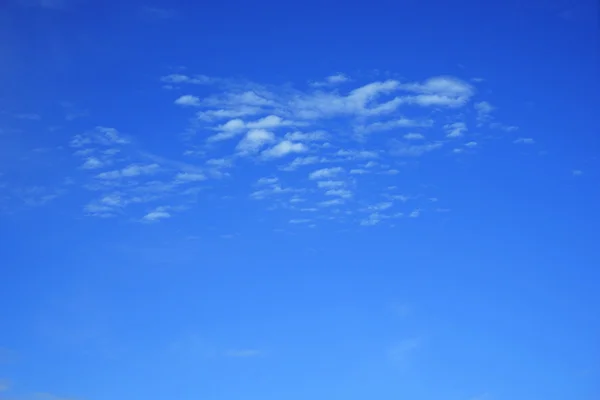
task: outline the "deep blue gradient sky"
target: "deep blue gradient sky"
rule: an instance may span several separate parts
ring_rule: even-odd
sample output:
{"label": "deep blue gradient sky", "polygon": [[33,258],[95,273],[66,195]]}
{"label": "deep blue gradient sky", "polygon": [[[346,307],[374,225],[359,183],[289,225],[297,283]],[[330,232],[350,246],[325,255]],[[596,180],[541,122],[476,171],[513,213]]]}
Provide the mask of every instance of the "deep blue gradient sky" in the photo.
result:
{"label": "deep blue gradient sky", "polygon": [[303,400],[307,399],[386,400],[595,400],[600,398],[599,239],[600,149],[598,4],[590,0],[332,2],[240,2],[51,0],[5,0],[0,3],[0,399],[23,400],[110,399]]}

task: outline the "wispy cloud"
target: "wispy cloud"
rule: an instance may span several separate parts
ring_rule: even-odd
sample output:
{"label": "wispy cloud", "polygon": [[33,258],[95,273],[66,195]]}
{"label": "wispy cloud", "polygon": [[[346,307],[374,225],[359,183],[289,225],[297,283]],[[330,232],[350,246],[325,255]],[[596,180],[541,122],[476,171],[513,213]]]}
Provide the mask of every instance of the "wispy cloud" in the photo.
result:
{"label": "wispy cloud", "polygon": [[314,180],[323,179],[327,179],[335,177],[340,174],[344,172],[344,169],[340,167],[332,167],[330,168],[325,168],[314,171],[309,174],[309,179]]}
{"label": "wispy cloud", "polygon": [[201,105],[200,99],[198,97],[191,95],[183,95],[176,99],[174,103],[178,105],[185,106],[192,106],[196,107]]}
{"label": "wispy cloud", "polygon": [[438,149],[442,147],[442,142],[437,142],[422,144],[412,144],[399,141],[392,141],[392,146],[390,151],[392,155],[398,156],[417,157],[433,151]]}
{"label": "wispy cloud", "polygon": [[171,217],[171,215],[167,210],[165,207],[157,207],[157,208],[152,211],[151,211],[145,215],[142,219],[145,222],[156,222],[160,220],[167,219]]}
{"label": "wispy cloud", "polygon": [[522,138],[522,137],[515,140],[514,143],[519,144],[533,144],[535,143],[534,139],[530,138]]}

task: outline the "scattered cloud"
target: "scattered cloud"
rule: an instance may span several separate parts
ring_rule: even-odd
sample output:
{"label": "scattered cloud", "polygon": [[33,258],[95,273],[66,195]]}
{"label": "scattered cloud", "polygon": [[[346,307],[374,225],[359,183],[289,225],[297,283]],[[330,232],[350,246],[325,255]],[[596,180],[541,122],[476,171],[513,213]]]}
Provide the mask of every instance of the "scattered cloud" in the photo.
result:
{"label": "scattered cloud", "polygon": [[252,154],[257,152],[266,145],[275,141],[275,135],[271,132],[264,129],[251,129],[245,136],[238,144],[236,148],[239,153],[246,155]]}
{"label": "scattered cloud", "polygon": [[171,215],[168,211],[167,212],[165,207],[157,207],[157,208],[150,212],[145,215],[142,219],[145,222],[156,222],[163,219],[167,219],[171,217]]}
{"label": "scattered cloud", "polygon": [[530,138],[519,138],[515,140],[514,143],[519,144],[533,144],[535,143],[534,139]]}
{"label": "scattered cloud", "polygon": [[407,140],[424,140],[425,138],[425,136],[423,134],[419,133],[408,133],[404,135],[403,138]]}
{"label": "scattered cloud", "polygon": [[322,131],[317,131],[305,133],[298,131],[293,132],[285,134],[285,139],[287,140],[299,142],[306,142],[323,141],[328,140],[329,136],[326,132]]}
{"label": "scattered cloud", "polygon": [[105,179],[109,180],[123,178],[127,178],[136,177],[140,175],[147,175],[156,173],[160,170],[160,166],[157,164],[147,164],[143,165],[137,164],[132,164],[120,170],[115,170],[99,173],[101,174],[96,175],[96,178],[101,179]]}
{"label": "scattered cloud", "polygon": [[341,84],[349,81],[350,79],[348,76],[342,73],[336,73],[338,74],[331,75],[327,77],[326,77],[324,81],[313,82],[312,81],[311,86],[316,87],[333,86]]}
{"label": "scattered cloud", "polygon": [[579,176],[583,175],[583,171],[581,170],[572,170],[572,175],[575,176]]}
{"label": "scattered cloud", "polygon": [[483,123],[488,122],[493,119],[491,113],[496,109],[489,102],[485,101],[474,103],[474,107],[477,113],[478,126],[481,126]]}
{"label": "scattered cloud", "polygon": [[192,106],[197,107],[201,105],[200,99],[198,97],[191,95],[183,95],[181,96],[175,100],[175,104],[183,106]]}
{"label": "scattered cloud", "polygon": [[[471,149],[488,150],[491,142],[484,129],[512,130],[511,126],[494,122],[491,115],[495,109],[487,100],[471,103],[476,91],[476,80],[465,81],[455,77],[440,76],[418,81],[391,79],[361,82],[342,73],[298,87],[288,84],[264,84],[231,78],[218,78],[189,72],[182,67],[156,78],[157,91],[175,103],[172,108],[176,115],[187,112],[185,138],[174,145],[175,153],[187,161],[168,159],[143,151],[144,138],[122,133],[113,128],[98,126],[72,137],[67,148],[74,156],[68,191],[84,190],[90,197],[80,204],[86,215],[104,218],[132,216],[132,220],[150,222],[177,216],[178,212],[211,198],[263,200],[269,210],[279,209],[290,213],[282,222],[314,224],[292,213],[314,213],[315,220],[350,221],[363,225],[391,225],[391,220],[405,217],[414,218],[432,208],[429,199],[436,193],[406,198],[386,188],[401,174],[411,174],[411,166],[432,161],[451,163],[463,158],[447,157],[450,152],[474,153]],[[46,187],[37,191],[21,192],[21,198],[32,204],[45,204],[62,196],[62,192]],[[182,96],[161,90],[159,86],[184,91]],[[483,122],[487,123],[474,134],[467,128]],[[519,138],[514,142],[526,144],[533,139]],[[200,190],[211,191],[207,197],[197,195]]]}
{"label": "scattered cloud", "polygon": [[297,169],[302,166],[312,165],[314,164],[321,163],[326,161],[325,159],[317,156],[307,156],[305,157],[298,157],[294,159],[291,163],[285,166],[281,167],[282,170],[287,171],[293,171]]}
{"label": "scattered cloud", "polygon": [[391,154],[396,156],[413,157],[418,157],[423,155],[427,153],[438,149],[442,147],[442,142],[436,142],[428,143],[420,145],[411,144],[395,140],[392,142],[392,146],[390,152]]}
{"label": "scattered cloud", "polygon": [[446,136],[450,138],[457,138],[463,136],[466,131],[467,131],[467,127],[465,123],[463,122],[456,122],[454,123],[443,125],[446,130],[447,134]]}
{"label": "scattered cloud", "polygon": [[308,149],[305,144],[299,143],[295,143],[287,140],[283,140],[285,141],[280,142],[271,148],[266,150],[262,152],[262,156],[266,158],[280,158],[292,153],[302,153],[307,151]]}
{"label": "scattered cloud", "polygon": [[344,169],[340,167],[332,167],[330,168],[325,168],[314,171],[309,174],[309,179],[313,180],[333,178],[340,174],[344,172]]}

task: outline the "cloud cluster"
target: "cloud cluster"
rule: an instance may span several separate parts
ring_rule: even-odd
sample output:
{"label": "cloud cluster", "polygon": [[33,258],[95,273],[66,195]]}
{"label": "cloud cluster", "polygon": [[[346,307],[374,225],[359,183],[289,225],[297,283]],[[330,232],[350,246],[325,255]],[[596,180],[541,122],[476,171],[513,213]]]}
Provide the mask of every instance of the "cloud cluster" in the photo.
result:
{"label": "cloud cluster", "polygon": [[[91,198],[82,206],[86,215],[100,217],[124,217],[143,222],[165,221],[202,201],[198,194],[203,191],[213,197],[236,198],[240,201],[260,200],[270,209],[282,209],[287,213],[284,221],[296,226],[308,226],[335,221],[352,222],[360,226],[391,224],[401,218],[417,218],[446,208],[441,203],[434,207],[426,198],[438,197],[414,183],[403,188],[409,195],[394,190],[407,174],[415,174],[412,166],[428,163],[444,168],[458,157],[473,155],[485,150],[485,141],[495,137],[494,131],[516,144],[535,144],[534,138],[509,136],[517,127],[500,123],[496,118],[497,107],[479,96],[474,83],[449,76],[436,76],[422,80],[385,79],[363,82],[359,78],[339,73],[300,86],[267,84],[177,72],[159,77],[158,93],[172,100],[174,116],[187,109],[189,126],[181,143],[174,137],[161,137],[169,157],[144,150],[141,133],[126,135],[113,128],[99,126],[73,136],[68,145],[77,164],[70,180],[81,183]],[[178,158],[171,151],[177,144],[184,147]],[[46,196],[57,196],[49,191]]]}

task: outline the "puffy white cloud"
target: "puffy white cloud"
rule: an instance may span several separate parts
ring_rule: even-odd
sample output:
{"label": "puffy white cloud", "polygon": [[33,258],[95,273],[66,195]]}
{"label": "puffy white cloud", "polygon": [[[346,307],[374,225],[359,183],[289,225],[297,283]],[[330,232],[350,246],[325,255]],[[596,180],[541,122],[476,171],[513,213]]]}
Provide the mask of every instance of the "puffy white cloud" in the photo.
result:
{"label": "puffy white cloud", "polygon": [[447,134],[446,136],[450,138],[455,138],[463,136],[466,131],[467,131],[467,127],[465,123],[463,122],[457,122],[453,123],[444,125],[445,131],[446,129]]}
{"label": "puffy white cloud", "polygon": [[258,152],[262,147],[275,140],[275,136],[272,132],[262,129],[251,129],[246,135],[238,144],[236,148],[240,153],[245,154],[249,154]]}
{"label": "puffy white cloud", "polygon": [[246,127],[250,129],[274,129],[283,126],[289,126],[295,124],[291,121],[287,121],[282,119],[282,118],[275,115],[268,115],[256,121],[250,122],[246,124]]}
{"label": "puffy white cloud", "polygon": [[97,158],[95,157],[88,157],[82,166],[82,168],[87,169],[96,169],[100,168],[104,166],[104,163]]}
{"label": "puffy white cloud", "polygon": [[154,210],[150,212],[143,216],[142,220],[146,222],[155,222],[164,219],[170,218],[171,214],[163,207],[159,207]]}
{"label": "puffy white cloud", "polygon": [[309,179],[314,180],[325,179],[332,178],[344,172],[344,169],[340,167],[333,167],[329,168],[325,168],[314,171],[313,172],[309,174]]}
{"label": "puffy white cloud", "polygon": [[292,153],[300,153],[305,152],[309,149],[307,146],[301,143],[296,143],[286,140],[285,140],[278,143],[270,149],[265,150],[261,153],[263,157],[268,158],[280,158]]}
{"label": "puffy white cloud", "polygon": [[178,105],[185,106],[194,106],[196,107],[201,105],[200,100],[198,97],[191,95],[183,95],[176,99],[174,103]]}

